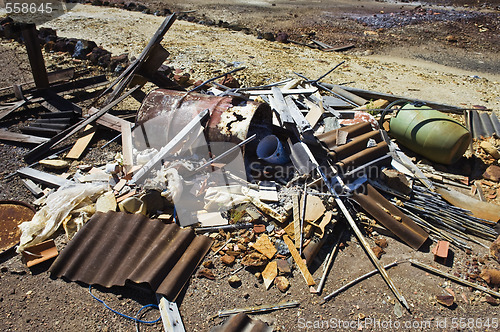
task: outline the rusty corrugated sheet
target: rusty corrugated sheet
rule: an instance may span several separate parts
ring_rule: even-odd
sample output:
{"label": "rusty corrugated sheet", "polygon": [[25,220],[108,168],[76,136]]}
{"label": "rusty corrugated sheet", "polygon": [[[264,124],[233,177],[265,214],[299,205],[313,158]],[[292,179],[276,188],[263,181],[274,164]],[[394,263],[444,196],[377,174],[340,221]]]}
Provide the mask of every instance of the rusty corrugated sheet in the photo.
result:
{"label": "rusty corrugated sheet", "polygon": [[138,214],[129,214],[113,212],[96,213],[74,237],[52,265],[49,271],[52,277],[63,277],[72,281],[79,281],[91,285],[98,284],[106,287],[117,286],[124,286],[128,280],[137,283],[147,283],[156,293],[164,295],[169,301],[174,301],[188,280],[211,246],[212,240],[205,236],[196,236],[192,229],[181,229],[177,224],[166,224],[158,220],[153,220]]}
{"label": "rusty corrugated sheet", "polygon": [[359,187],[353,195],[353,199],[367,212],[385,227],[410,246],[415,249],[419,249],[428,238],[428,234],[412,220],[404,214],[396,207],[393,205],[374,188],[369,184]]}
{"label": "rusty corrugated sheet", "polygon": [[243,313],[238,314],[233,316],[226,321],[223,326],[216,328],[211,331],[216,332],[243,332],[241,331],[248,332],[271,332],[272,328],[265,323],[259,320],[251,319],[248,315]]}
{"label": "rusty corrugated sheet", "polygon": [[349,140],[353,138],[373,130],[372,129],[371,125],[368,121],[359,123],[347,126],[324,133],[316,136],[320,141],[330,149],[336,147],[337,143],[337,137],[338,131],[343,131],[348,133],[347,139]]}
{"label": "rusty corrugated sheet", "polygon": [[474,138],[486,137],[490,137],[494,134],[500,137],[500,122],[498,118],[494,112],[489,113],[485,112],[480,112],[474,111],[471,111],[472,127],[469,123],[469,129],[470,127]]}

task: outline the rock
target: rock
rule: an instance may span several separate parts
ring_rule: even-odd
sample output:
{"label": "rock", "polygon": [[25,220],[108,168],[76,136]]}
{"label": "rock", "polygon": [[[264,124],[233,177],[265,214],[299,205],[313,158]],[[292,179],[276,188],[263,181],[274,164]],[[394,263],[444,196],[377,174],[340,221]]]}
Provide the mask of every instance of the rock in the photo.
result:
{"label": "rock", "polygon": [[112,56],[110,59],[109,70],[114,71],[117,67],[119,65],[127,66],[129,61],[128,58],[128,54],[122,54],[118,56]]}
{"label": "rock", "polygon": [[243,257],[241,264],[247,266],[260,267],[266,265],[268,261],[267,257],[259,253],[255,252],[254,252]]}
{"label": "rock", "polygon": [[221,80],[220,84],[221,84],[230,88],[238,88],[240,87],[240,83],[230,74],[228,75],[227,75]]}
{"label": "rock", "polygon": [[456,36],[452,35],[447,35],[445,39],[447,42],[454,43],[458,42],[458,38]]}
{"label": "rock", "polygon": [[229,266],[235,263],[235,257],[231,255],[225,254],[225,255],[221,257],[221,259],[222,263]]}
{"label": "rock", "polygon": [[255,224],[253,228],[254,232],[254,233],[259,234],[265,232],[266,228],[265,229],[265,225],[261,224]]}
{"label": "rock", "polygon": [[500,270],[494,269],[483,269],[480,274],[480,277],[489,284],[493,286],[497,286],[500,285]]}
{"label": "rock", "polygon": [[447,307],[451,307],[454,303],[455,298],[451,295],[437,295],[436,298],[438,303]]}
{"label": "rock", "polygon": [[273,33],[271,32],[266,32],[262,34],[262,38],[269,41],[275,41],[275,37]]}
{"label": "rock", "polygon": [[375,240],[375,244],[379,247],[383,249],[387,248],[388,244],[386,239],[384,238],[379,238]]}
{"label": "rock", "polygon": [[205,268],[202,268],[197,274],[198,278],[202,278],[203,277],[211,280],[215,280],[215,277],[213,273],[209,269]]}
{"label": "rock", "polygon": [[291,270],[290,266],[286,260],[284,259],[279,259],[275,262],[277,262],[278,271],[280,275],[289,275],[291,274]]}
{"label": "rock", "polygon": [[[109,51],[108,51],[101,47],[94,47],[96,48],[92,49],[91,53],[88,57],[88,61],[89,60],[95,65],[99,64],[99,59],[107,54],[110,54]],[[110,55],[110,59],[111,61],[111,57]]]}
{"label": "rock", "polygon": [[288,280],[283,276],[279,276],[275,278],[274,282],[276,286],[281,292],[285,293],[288,289],[290,286],[290,284]]}
{"label": "rock", "polygon": [[97,47],[97,45],[94,41],[80,40],[76,42],[76,43],[72,57],[79,59],[86,59],[88,54],[95,48]]}
{"label": "rock", "polygon": [[236,275],[232,275],[234,276],[229,277],[228,281],[231,286],[232,287],[236,288],[240,286],[241,286],[241,279]]}
{"label": "rock", "polygon": [[480,145],[480,146],[484,151],[497,160],[500,159],[500,153],[490,142],[486,141],[482,141]]}
{"label": "rock", "polygon": [[490,247],[490,255],[493,256],[500,264],[500,234],[494,242],[493,241]]}
{"label": "rock", "polygon": [[279,32],[276,37],[276,41],[277,41],[281,43],[287,43],[288,41],[289,35],[285,32]]}
{"label": "rock", "polygon": [[209,269],[214,267],[214,265],[212,261],[210,260],[203,262],[203,264],[202,264],[205,268],[209,268]]}
{"label": "rock", "polygon": [[379,260],[384,253],[385,255],[385,251],[381,248],[378,246],[376,246],[371,249]]}
{"label": "rock", "polygon": [[483,174],[482,177],[485,179],[490,180],[495,182],[499,182],[500,180],[500,166],[492,165],[490,165]]}
{"label": "rock", "polygon": [[485,298],[486,302],[490,304],[491,305],[496,306],[500,305],[499,304],[498,300],[493,297],[489,295],[488,294]]}

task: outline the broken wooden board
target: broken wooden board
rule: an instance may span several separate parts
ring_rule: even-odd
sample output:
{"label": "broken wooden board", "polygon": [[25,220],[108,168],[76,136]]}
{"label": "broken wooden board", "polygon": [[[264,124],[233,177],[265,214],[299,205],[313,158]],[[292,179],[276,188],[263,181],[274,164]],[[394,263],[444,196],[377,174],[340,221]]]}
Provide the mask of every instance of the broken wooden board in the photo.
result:
{"label": "broken wooden board", "polygon": [[132,138],[131,123],[122,123],[121,126],[122,150],[123,160],[123,164],[126,174],[130,171],[134,165],[133,160],[133,147]]}
{"label": "broken wooden board", "polygon": [[289,236],[284,234],[283,239],[289,250],[292,256],[303,276],[308,286],[314,286],[315,282],[311,274],[308,269],[306,264],[295,247]]}
{"label": "broken wooden board", "polygon": [[293,225],[295,244],[296,248],[300,248],[300,231],[301,227],[300,212],[299,195],[297,194],[293,194],[292,198],[293,208]]}
{"label": "broken wooden board", "polygon": [[[132,123],[126,120],[120,118],[111,114],[106,113],[97,120],[96,123],[105,127],[116,131],[121,132],[121,126],[125,124],[130,124],[128,125],[132,126]],[[93,108],[89,109],[88,114],[90,116],[100,111],[99,110],[99,109],[92,107]]]}
{"label": "broken wooden board", "polygon": [[22,100],[12,103],[4,104],[0,105],[0,119],[2,119],[11,113],[24,106],[28,104],[28,100]]}
{"label": "broken wooden board", "polygon": [[42,197],[44,194],[42,189],[30,179],[22,179],[23,184],[24,184],[29,191],[37,198]]}
{"label": "broken wooden board", "polygon": [[2,129],[0,129],[0,140],[10,141],[22,143],[33,144],[40,144],[45,142],[49,140],[49,138],[41,137],[30,135],[20,133],[16,133],[12,132]]}
{"label": "broken wooden board", "polygon": [[50,149],[73,135],[82,129],[87,125],[95,121],[107,112],[126,98],[134,91],[140,87],[136,86],[128,91],[124,94],[98,112],[67,129],[61,132],[46,142],[33,149],[27,154],[24,157],[25,161],[30,162],[30,163],[35,161],[50,153]]}
{"label": "broken wooden board", "polygon": [[78,139],[66,156],[66,158],[71,159],[79,159],[83,153],[87,148],[95,134],[96,130],[95,126],[91,124],[88,124],[85,128],[83,133],[84,135]]}
{"label": "broken wooden board", "polygon": [[277,250],[273,244],[267,234],[262,234],[257,240],[253,246],[254,249],[258,251],[264,255],[269,259],[273,258],[277,251]]}
{"label": "broken wooden board", "polygon": [[20,169],[17,172],[20,176],[28,178],[36,182],[42,183],[48,186],[53,187],[59,187],[68,184],[73,183],[73,182],[58,176],[44,172],[27,167]]}
{"label": "broken wooden board", "polygon": [[271,286],[275,278],[276,278],[278,274],[277,263],[276,261],[271,261],[273,262],[268,263],[265,269],[263,270],[262,275],[264,283],[266,290]]}
{"label": "broken wooden board", "polygon": [[309,111],[305,117],[312,127],[314,128],[324,112],[322,105],[318,105],[311,101],[307,99],[305,99],[306,106],[309,108]]}

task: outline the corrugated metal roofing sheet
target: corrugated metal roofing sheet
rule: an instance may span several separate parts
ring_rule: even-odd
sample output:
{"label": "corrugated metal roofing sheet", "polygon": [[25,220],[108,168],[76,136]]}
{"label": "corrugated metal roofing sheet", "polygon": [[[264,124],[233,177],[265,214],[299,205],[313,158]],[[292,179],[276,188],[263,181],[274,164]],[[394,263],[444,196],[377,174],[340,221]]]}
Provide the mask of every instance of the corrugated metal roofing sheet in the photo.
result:
{"label": "corrugated metal roofing sheet", "polygon": [[196,268],[211,246],[212,240],[205,236],[196,236],[192,229],[181,229],[177,224],[166,224],[162,221],[150,219],[142,215],[111,212],[105,213],[96,213],[74,237],[49,269],[52,277],[63,277],[72,281],[79,281],[90,285],[97,284],[107,287],[116,286],[124,286],[127,281],[149,284],[156,293],[164,295],[169,301],[174,301]]}
{"label": "corrugated metal roofing sheet", "polygon": [[226,323],[222,326],[211,330],[214,332],[269,332],[273,329],[265,323],[259,320],[255,320],[251,319],[248,315],[243,313],[238,314],[233,316],[225,322]]}
{"label": "corrugated metal roofing sheet", "polygon": [[472,125],[471,130],[474,138],[480,138],[481,136],[486,137],[491,137],[495,132],[497,136],[500,136],[500,121],[494,112],[489,113],[485,112],[471,111]]}

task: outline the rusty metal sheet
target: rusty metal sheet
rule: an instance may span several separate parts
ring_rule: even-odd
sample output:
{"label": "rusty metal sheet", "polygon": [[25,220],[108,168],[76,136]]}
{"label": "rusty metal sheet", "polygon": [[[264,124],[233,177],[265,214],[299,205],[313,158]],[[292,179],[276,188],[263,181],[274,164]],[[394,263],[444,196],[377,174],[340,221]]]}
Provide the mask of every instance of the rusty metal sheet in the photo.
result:
{"label": "rusty metal sheet", "polygon": [[233,316],[224,323],[224,325],[214,329],[215,332],[239,332],[243,331],[256,332],[271,332],[272,328],[262,321],[250,318],[247,314],[243,313],[238,314]]}
{"label": "rusty metal sheet", "polygon": [[368,147],[361,151],[339,161],[336,165],[341,169],[343,173],[347,173],[349,171],[366,164],[372,161],[385,155],[389,152],[389,148],[386,142],[382,141],[373,147]]}
{"label": "rusty metal sheet", "polygon": [[407,244],[416,250],[420,248],[427,239],[428,235],[425,231],[412,220],[404,214],[396,207],[393,205],[374,188],[369,183],[364,186],[359,187],[353,195],[353,199],[367,212],[374,218],[395,235]]}
{"label": "rusty metal sheet", "polygon": [[170,301],[174,301],[211,246],[213,240],[205,236],[196,236],[192,229],[181,229],[177,224],[166,224],[159,220],[153,220],[138,214],[128,214],[109,211],[105,213],[96,213],[74,237],[51,266],[50,271],[52,277],[61,277],[73,281],[79,281],[91,285],[98,284],[106,287],[117,286],[125,286],[126,282],[146,283],[157,293],[163,295]]}
{"label": "rusty metal sheet", "polygon": [[147,120],[155,119],[154,125],[161,127],[166,134],[166,142],[174,137],[177,133],[181,129],[199,113],[206,109],[210,110],[210,119],[208,125],[208,141],[221,141],[232,142],[237,144],[247,138],[250,123],[272,125],[272,113],[268,104],[249,101],[233,96],[220,96],[207,95],[194,92],[188,94],[184,92],[164,89],[157,89],[150,92],[144,100],[138,112],[136,120],[137,124],[144,124]]}
{"label": "rusty metal sheet", "polygon": [[0,203],[0,254],[11,248],[19,242],[21,232],[18,227],[22,222],[29,221],[33,218],[35,212],[35,208],[21,201],[2,200]]}

